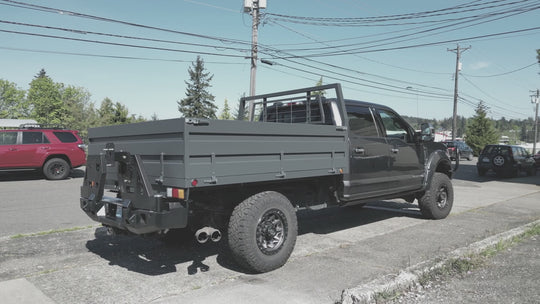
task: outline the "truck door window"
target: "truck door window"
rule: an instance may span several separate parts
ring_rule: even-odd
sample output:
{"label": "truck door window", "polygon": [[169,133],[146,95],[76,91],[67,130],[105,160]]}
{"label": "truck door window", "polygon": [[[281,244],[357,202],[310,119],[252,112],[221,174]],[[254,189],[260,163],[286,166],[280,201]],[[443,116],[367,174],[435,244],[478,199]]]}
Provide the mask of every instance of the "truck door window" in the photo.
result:
{"label": "truck door window", "polygon": [[407,142],[412,138],[412,134],[409,135],[410,129],[406,123],[398,116],[394,113],[384,110],[379,109],[378,111],[383,125],[385,129],[386,137],[393,138],[398,138],[403,140]]}
{"label": "truck door window", "polygon": [[365,107],[360,107],[356,106],[348,109],[349,128],[353,134],[360,136],[379,136],[372,114],[369,108]]}

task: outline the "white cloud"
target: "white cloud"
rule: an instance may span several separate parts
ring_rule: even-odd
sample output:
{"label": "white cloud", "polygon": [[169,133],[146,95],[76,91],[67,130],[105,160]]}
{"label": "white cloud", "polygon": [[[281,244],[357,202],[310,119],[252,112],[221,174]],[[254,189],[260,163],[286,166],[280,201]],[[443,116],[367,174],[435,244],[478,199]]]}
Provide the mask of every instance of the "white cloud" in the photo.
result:
{"label": "white cloud", "polygon": [[492,65],[491,64],[490,62],[482,61],[478,61],[480,62],[473,63],[471,66],[472,70],[479,70],[484,69]]}

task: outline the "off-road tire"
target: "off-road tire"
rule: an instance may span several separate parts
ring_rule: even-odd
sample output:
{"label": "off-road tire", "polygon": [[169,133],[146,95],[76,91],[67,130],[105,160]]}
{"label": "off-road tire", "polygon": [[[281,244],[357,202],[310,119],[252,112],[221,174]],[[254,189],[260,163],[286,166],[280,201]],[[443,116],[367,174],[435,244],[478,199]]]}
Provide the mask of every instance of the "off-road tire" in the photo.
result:
{"label": "off-road tire", "polygon": [[59,158],[52,158],[45,163],[43,167],[43,173],[46,178],[50,180],[60,180],[65,179],[69,176],[70,172],[70,166],[66,160]]}
{"label": "off-road tire", "polygon": [[228,243],[233,256],[240,265],[247,270],[256,273],[261,273],[274,270],[284,265],[290,256],[295,245],[297,234],[297,220],[295,211],[289,200],[281,194],[273,191],[269,191],[256,194],[248,198],[234,208],[228,225]]}
{"label": "off-road tire", "polygon": [[421,213],[425,218],[432,219],[442,219],[447,217],[452,208],[454,196],[452,183],[449,177],[443,173],[435,172],[433,176],[429,187],[422,197],[418,201]]}

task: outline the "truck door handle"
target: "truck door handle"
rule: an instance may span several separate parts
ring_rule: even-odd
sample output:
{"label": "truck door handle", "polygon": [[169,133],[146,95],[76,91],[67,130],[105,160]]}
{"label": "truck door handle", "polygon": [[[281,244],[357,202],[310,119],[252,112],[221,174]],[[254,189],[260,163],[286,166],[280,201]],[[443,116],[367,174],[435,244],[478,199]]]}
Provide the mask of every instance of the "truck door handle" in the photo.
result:
{"label": "truck door handle", "polygon": [[365,153],[365,149],[363,148],[358,148],[358,147],[354,149],[354,151],[357,155],[358,154],[364,155]]}
{"label": "truck door handle", "polygon": [[392,153],[397,154],[399,152],[399,148],[392,148],[391,151]]}
{"label": "truck door handle", "polygon": [[40,147],[40,149],[45,150],[47,150],[51,148],[49,147]]}
{"label": "truck door handle", "polygon": [[13,148],[9,148],[9,151],[16,151],[19,149]]}

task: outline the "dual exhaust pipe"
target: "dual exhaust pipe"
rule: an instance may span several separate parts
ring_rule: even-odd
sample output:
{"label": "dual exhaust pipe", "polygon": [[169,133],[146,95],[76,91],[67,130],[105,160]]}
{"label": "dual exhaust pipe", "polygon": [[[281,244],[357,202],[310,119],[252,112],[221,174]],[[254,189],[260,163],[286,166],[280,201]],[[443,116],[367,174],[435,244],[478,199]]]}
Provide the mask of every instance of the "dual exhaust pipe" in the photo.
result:
{"label": "dual exhaust pipe", "polygon": [[209,240],[216,242],[220,241],[222,236],[221,232],[217,229],[210,227],[205,227],[196,231],[195,235],[197,242],[202,243],[200,244],[205,243]]}

